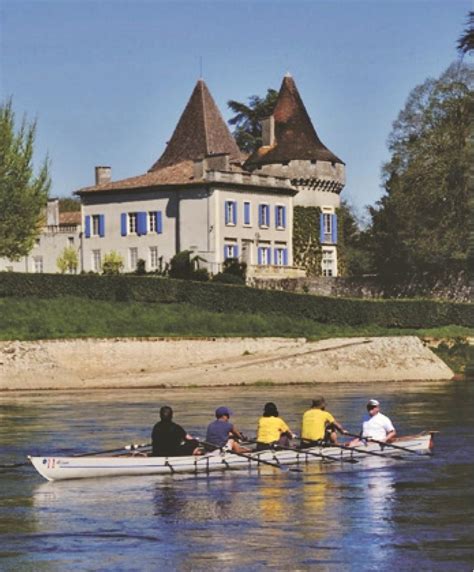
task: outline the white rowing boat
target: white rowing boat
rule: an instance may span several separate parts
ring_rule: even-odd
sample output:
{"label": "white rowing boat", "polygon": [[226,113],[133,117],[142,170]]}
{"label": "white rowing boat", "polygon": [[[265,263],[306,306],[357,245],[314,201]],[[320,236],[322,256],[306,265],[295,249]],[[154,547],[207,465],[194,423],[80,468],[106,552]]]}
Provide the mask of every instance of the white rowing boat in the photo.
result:
{"label": "white rowing boat", "polygon": [[353,448],[345,447],[313,447],[303,450],[269,450],[256,452],[243,456],[223,451],[216,451],[200,456],[164,457],[151,457],[140,454],[125,454],[110,456],[69,457],[51,456],[36,457],[30,456],[29,459],[37,471],[46,479],[50,481],[71,479],[144,475],[158,475],[179,473],[204,474],[217,471],[245,469],[260,467],[262,463],[280,465],[303,465],[307,463],[345,461],[353,459],[370,458],[374,456],[391,457],[422,455],[431,453],[433,446],[433,433],[423,433],[415,436],[405,437],[393,442],[393,447],[389,445],[383,446],[373,442],[365,442]]}

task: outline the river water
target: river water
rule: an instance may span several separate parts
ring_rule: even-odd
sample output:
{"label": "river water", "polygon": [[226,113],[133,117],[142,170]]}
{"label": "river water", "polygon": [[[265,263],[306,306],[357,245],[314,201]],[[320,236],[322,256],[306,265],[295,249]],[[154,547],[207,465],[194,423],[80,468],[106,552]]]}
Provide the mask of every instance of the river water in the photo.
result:
{"label": "river water", "polygon": [[0,471],[0,570],[30,571],[149,570],[242,570],[393,571],[471,571],[474,567],[474,383],[404,383],[395,384],[201,389],[31,393],[8,393],[0,395],[0,464],[24,461],[25,454],[74,453],[106,449],[132,442],[146,442],[160,406],[167,403],[175,408],[175,420],[191,432],[202,436],[217,405],[227,405],[235,411],[234,423],[249,435],[255,435],[255,423],[266,401],[276,401],[281,415],[297,431],[301,416],[313,396],[324,394],[330,411],[355,433],[368,398],[378,398],[401,434],[438,429],[434,457],[387,460],[368,458],[356,465],[312,464],[302,473],[283,472],[270,468],[206,476],[131,477],[47,483],[30,466]]}

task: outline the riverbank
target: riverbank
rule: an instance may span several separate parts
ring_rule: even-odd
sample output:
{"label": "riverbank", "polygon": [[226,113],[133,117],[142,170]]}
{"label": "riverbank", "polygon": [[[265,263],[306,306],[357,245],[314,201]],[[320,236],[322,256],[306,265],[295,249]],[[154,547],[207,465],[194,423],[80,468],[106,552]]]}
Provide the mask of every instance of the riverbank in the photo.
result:
{"label": "riverbank", "polygon": [[311,342],[303,338],[212,338],[196,339],[168,338],[142,339],[138,338],[51,340],[28,342],[0,342],[0,391],[13,390],[30,390],[150,387],[180,387],[316,383],[450,380],[454,376],[452,370],[415,336],[374,337],[336,338]]}

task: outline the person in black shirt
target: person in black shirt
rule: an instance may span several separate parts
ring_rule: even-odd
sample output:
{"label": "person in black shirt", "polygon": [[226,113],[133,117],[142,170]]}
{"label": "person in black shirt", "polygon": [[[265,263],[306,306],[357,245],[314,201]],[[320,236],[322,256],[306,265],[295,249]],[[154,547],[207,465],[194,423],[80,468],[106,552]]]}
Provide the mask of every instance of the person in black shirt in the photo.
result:
{"label": "person in black shirt", "polygon": [[163,406],[160,410],[160,421],[155,424],[152,431],[152,451],[151,456],[157,456],[161,457],[168,456],[176,456],[197,455],[202,453],[199,447],[199,442],[191,437],[181,426],[172,421],[173,411],[171,407],[167,406]]}

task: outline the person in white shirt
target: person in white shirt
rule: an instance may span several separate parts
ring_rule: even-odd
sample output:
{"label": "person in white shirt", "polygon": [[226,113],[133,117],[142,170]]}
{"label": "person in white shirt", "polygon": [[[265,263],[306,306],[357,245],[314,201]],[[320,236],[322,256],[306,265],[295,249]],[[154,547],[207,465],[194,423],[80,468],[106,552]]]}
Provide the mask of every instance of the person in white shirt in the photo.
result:
{"label": "person in white shirt", "polygon": [[362,429],[360,439],[354,441],[349,445],[355,445],[365,438],[388,443],[392,442],[396,437],[396,431],[390,419],[385,415],[380,412],[380,404],[378,400],[374,399],[370,399],[367,404],[367,412],[362,421]]}

